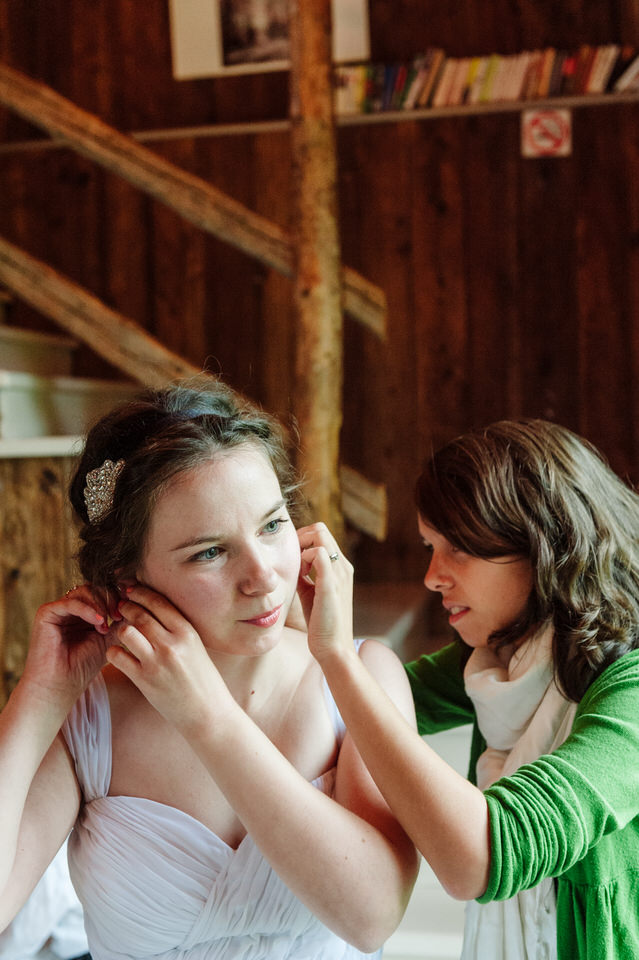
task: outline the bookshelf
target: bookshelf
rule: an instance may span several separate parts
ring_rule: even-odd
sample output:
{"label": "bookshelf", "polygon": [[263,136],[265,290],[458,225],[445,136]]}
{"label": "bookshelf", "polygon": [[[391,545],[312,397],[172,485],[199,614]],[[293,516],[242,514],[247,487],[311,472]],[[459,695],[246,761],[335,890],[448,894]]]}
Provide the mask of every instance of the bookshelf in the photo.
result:
{"label": "bookshelf", "polygon": [[[639,103],[639,51],[636,47],[607,44],[599,47],[583,46],[570,54],[558,52],[554,47],[505,56],[494,54],[484,57],[447,57],[440,48],[433,48],[422,56],[401,64],[355,63],[335,66],[335,123],[339,127],[435,120],[439,118],[505,113],[518,113],[530,109],[575,109]],[[282,118],[273,120],[202,124],[131,132],[129,136],[141,143],[284,132],[290,129],[290,119]],[[419,97],[414,98],[417,105],[405,106],[402,100],[410,98],[410,87],[429,52],[439,55],[426,105],[421,106]],[[66,145],[61,139],[35,139],[0,144],[0,155],[55,148]],[[442,96],[446,65],[454,67],[461,79]],[[377,86],[376,100],[371,109],[360,109],[366,84]],[[588,77],[594,74],[594,64],[606,54],[609,58],[604,75],[600,73],[598,83],[590,83]],[[482,87],[476,75],[481,64],[493,70],[490,88]],[[561,77],[561,66],[573,61],[576,79]],[[400,107],[392,108],[393,97],[398,97]],[[388,91],[390,72],[395,91]],[[552,93],[567,86],[571,92]],[[391,105],[382,104],[382,98],[387,98]]]}
{"label": "bookshelf", "polygon": [[364,62],[336,65],[334,72],[335,110],[338,115],[353,115],[384,112],[413,112],[417,110],[507,103],[536,102],[558,97],[587,97],[623,93],[639,93],[639,52],[634,45],[608,44],[597,46],[583,44],[571,52],[550,47],[505,55],[498,54],[458,57],[449,55],[440,47],[431,47],[410,61],[388,63]]}

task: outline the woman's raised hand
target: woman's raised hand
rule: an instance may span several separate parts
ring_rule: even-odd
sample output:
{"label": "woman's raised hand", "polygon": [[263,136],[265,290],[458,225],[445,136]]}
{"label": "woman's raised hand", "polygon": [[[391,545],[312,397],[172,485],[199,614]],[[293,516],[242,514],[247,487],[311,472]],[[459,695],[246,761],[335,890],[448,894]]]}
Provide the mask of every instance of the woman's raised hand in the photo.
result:
{"label": "woman's raised hand", "polygon": [[205,721],[212,702],[222,709],[228,690],[210,658],[198,633],[184,616],[166,597],[146,586],[138,583],[126,587],[118,608],[121,618],[113,627],[112,636],[115,642],[107,651],[107,660],[129,678],[158,712],[183,733]]}
{"label": "woman's raised hand", "polygon": [[109,629],[104,605],[96,599],[87,584],[70,589],[62,599],[40,606],[34,619],[28,654],[23,674],[23,682],[30,685],[37,695],[70,708],[104,664]]}
{"label": "woman's raised hand", "polygon": [[320,522],[298,530],[301,553],[301,567],[298,591],[307,623],[309,648],[316,659],[321,662],[324,657],[337,650],[353,650],[352,606],[353,602],[353,566],[341,552],[335,540],[325,524]]}

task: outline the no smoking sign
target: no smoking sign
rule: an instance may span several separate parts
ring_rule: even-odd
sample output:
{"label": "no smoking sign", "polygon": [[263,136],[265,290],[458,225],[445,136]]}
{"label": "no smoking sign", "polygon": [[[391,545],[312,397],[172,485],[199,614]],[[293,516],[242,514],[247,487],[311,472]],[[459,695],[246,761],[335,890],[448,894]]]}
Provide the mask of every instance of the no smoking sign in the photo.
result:
{"label": "no smoking sign", "polygon": [[523,157],[558,157],[570,155],[572,147],[572,134],[571,111],[566,109],[530,109],[521,112],[521,149]]}

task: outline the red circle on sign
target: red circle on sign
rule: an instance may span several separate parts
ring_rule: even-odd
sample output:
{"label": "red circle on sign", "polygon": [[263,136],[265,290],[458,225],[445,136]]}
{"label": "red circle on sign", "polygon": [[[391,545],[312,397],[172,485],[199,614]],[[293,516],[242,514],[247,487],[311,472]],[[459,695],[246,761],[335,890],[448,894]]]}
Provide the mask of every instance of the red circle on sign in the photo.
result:
{"label": "red circle on sign", "polygon": [[527,146],[538,156],[552,156],[557,154],[565,145],[570,135],[570,125],[561,112],[554,110],[536,111],[525,127],[524,134]]}

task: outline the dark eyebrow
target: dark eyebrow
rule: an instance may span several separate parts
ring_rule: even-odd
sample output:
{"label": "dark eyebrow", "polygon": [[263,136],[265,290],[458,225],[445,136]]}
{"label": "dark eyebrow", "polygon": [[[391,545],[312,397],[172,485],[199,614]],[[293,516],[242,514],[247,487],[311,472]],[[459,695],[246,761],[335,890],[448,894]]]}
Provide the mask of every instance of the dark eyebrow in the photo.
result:
{"label": "dark eyebrow", "polygon": [[[213,534],[198,537],[180,544],[171,549],[173,552],[201,545],[205,543],[216,543],[222,541],[225,537]],[[257,522],[262,525],[274,513],[286,506],[286,500],[283,498],[275,503],[271,509],[265,513],[263,517]]]}

